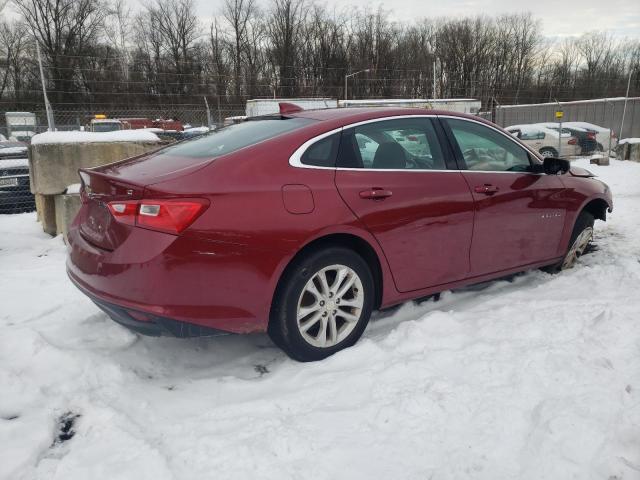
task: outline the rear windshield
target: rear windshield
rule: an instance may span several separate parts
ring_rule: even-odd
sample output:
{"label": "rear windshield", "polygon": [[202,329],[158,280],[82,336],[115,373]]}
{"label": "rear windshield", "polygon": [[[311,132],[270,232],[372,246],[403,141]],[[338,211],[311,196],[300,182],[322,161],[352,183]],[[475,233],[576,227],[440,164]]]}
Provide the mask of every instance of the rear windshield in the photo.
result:
{"label": "rear windshield", "polygon": [[193,158],[209,158],[221,156],[259,142],[303,127],[315,121],[311,119],[295,117],[289,118],[274,116],[251,120],[227,126],[208,134],[184,141],[174,146],[167,147],[158,153],[155,158],[166,156]]}

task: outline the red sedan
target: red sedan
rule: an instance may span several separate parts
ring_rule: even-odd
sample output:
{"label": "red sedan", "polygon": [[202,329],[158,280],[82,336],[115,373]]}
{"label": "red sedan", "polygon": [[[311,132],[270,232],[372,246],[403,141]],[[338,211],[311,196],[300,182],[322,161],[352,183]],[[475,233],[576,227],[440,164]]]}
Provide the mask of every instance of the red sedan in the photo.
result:
{"label": "red sedan", "polygon": [[291,357],[305,361],[321,359],[355,343],[364,331],[372,311],[446,290],[538,267],[567,268],[583,253],[592,237],[594,219],[604,220],[613,203],[609,188],[584,169],[570,168],[568,161],[541,157],[502,129],[478,118],[446,112],[411,109],[337,109],[306,111],[286,106],[280,116],[257,117],[138,157],[92,169],[80,170],[82,206],[69,232],[68,274],[73,282],[116,321],[140,333],[183,337],[264,331]]}

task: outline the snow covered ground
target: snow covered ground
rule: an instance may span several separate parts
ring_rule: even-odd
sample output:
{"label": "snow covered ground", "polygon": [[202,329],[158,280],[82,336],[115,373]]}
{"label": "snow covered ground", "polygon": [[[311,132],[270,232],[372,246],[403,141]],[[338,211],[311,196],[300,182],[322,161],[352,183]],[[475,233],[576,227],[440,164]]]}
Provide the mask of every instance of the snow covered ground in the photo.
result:
{"label": "snow covered ground", "polygon": [[441,296],[442,300],[405,305],[395,312],[377,315],[357,346],[316,364],[299,364],[288,359],[263,335],[191,340],[140,338],[112,322],[68,282],[64,269],[65,250],[61,239],[42,234],[33,214],[0,216],[0,473],[2,479],[322,479],[640,479],[640,163],[612,161],[609,167],[588,166],[586,159],[575,163],[593,170],[612,187],[616,209],[606,224],[596,224],[598,251],[582,258],[577,268],[554,276],[538,271]]}

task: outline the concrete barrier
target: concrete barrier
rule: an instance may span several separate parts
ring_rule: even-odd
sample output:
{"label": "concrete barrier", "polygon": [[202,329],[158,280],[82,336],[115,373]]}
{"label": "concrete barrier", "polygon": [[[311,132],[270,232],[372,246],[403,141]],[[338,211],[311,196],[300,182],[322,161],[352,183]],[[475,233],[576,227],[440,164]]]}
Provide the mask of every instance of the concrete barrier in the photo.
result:
{"label": "concrete barrier", "polygon": [[68,227],[72,222],[80,207],[81,202],[79,194],[75,193],[73,194],[62,194],[54,196],[55,202],[56,234],[62,234],[66,243],[67,241]]}
{"label": "concrete barrier", "polygon": [[34,144],[30,146],[29,155],[31,190],[35,195],[37,214],[45,232],[54,235],[62,233],[66,237],[68,226],[75,216],[80,206],[79,194],[66,195],[67,186],[79,183],[78,169],[96,167],[139,155],[156,149],[162,146],[161,142],[118,141],[113,142],[68,143]]}
{"label": "concrete barrier", "polygon": [[630,160],[640,162],[640,143],[630,143],[626,142],[618,145],[616,149],[617,157],[623,160]]}
{"label": "concrete barrier", "polygon": [[159,143],[127,142],[113,142],[111,143],[99,143],[39,144],[30,146],[30,170],[31,190],[33,194],[53,195],[63,193],[69,185],[79,183],[78,169],[94,167],[136,156],[159,147]]}

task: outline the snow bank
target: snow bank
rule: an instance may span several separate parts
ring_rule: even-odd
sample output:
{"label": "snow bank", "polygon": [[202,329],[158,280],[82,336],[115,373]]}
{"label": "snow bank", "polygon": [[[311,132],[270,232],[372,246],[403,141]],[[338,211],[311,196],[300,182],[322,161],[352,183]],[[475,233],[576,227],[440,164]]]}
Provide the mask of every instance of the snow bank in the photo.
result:
{"label": "snow bank", "polygon": [[70,143],[123,142],[159,142],[160,140],[154,133],[142,130],[121,130],[110,132],[86,132],[78,131],[56,132],[47,132],[35,135],[31,140],[31,145],[48,144]]}
{"label": "snow bank", "polygon": [[0,168],[21,167],[29,167],[29,162],[28,158],[4,158],[0,155]]}
{"label": "snow bank", "polygon": [[[506,127],[506,129],[519,129],[523,133],[527,135],[534,135],[538,133],[542,132],[552,137],[558,137],[558,131],[547,127],[540,124],[523,124],[521,125],[514,125]],[[565,137],[570,137],[571,135],[567,133],[563,133],[562,136]]]}
{"label": "snow bank", "polygon": [[[637,479],[640,463],[640,362],[639,349],[640,221],[640,164],[613,160],[608,167],[591,166],[585,158],[572,163],[591,169],[613,188],[616,210],[596,226],[597,252],[581,257],[577,268],[553,276],[537,271],[443,295],[439,302],[407,303],[396,311],[375,315],[358,345],[314,365],[290,361],[263,334],[191,340],[140,338],[113,322],[71,284],[65,274],[65,248],[60,237],[52,239],[41,231],[33,214],[0,216],[0,479],[119,479],[146,480],[220,478],[225,480],[266,479],[474,479]],[[56,442],[59,419],[69,412],[80,415],[73,427],[76,436],[65,442]]]}
{"label": "snow bank", "polygon": [[193,133],[208,133],[210,130],[210,128],[205,126],[200,126],[202,127],[194,127],[186,128],[185,127],[184,132]]}
{"label": "snow bank", "polygon": [[1,148],[0,146],[0,158],[5,155],[25,154],[26,156],[28,148],[25,146],[23,147],[11,147]]}

